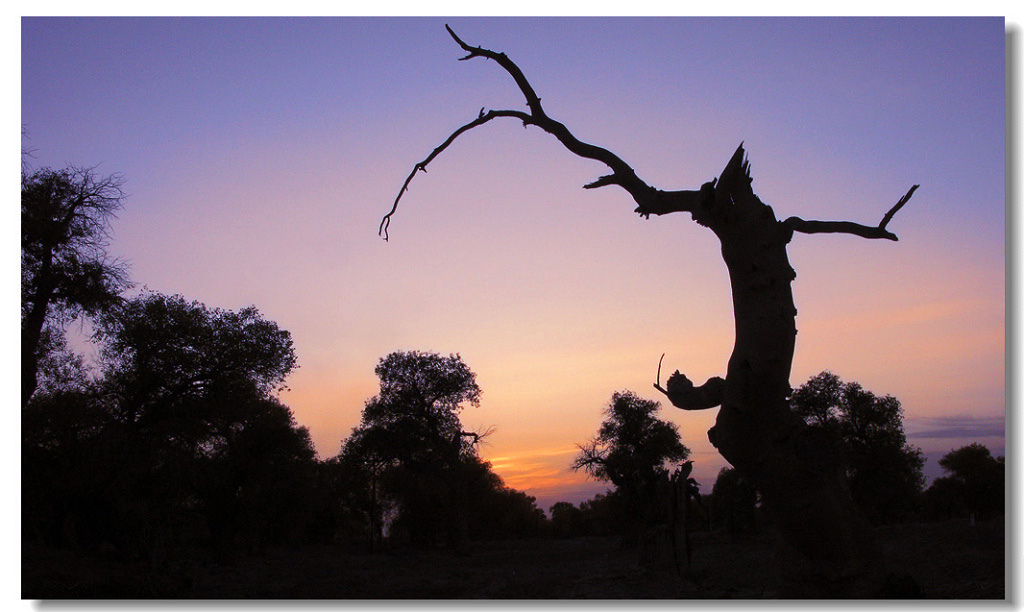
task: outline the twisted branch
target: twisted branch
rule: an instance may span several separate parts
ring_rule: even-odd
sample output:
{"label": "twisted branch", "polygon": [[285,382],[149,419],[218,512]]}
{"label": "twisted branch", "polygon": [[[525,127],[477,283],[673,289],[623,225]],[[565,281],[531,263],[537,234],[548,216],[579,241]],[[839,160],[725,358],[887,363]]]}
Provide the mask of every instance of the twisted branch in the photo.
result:
{"label": "twisted branch", "polygon": [[638,178],[633,168],[609,150],[579,140],[564,125],[548,116],[541,105],[541,100],[519,67],[505,54],[470,45],[461,40],[447,24],[447,31],[455,41],[468,54],[459,61],[480,57],[493,60],[511,76],[524,96],[529,112],[510,110],[492,110],[485,113],[482,108],[478,117],[455,131],[423,161],[416,165],[405,181],[390,211],[382,219],[378,233],[387,241],[390,221],[410,183],[418,171],[426,171],[427,164],[443,151],[460,135],[497,117],[512,117],[522,120],[525,126],[534,125],[553,135],[571,152],[580,157],[602,162],[611,169],[612,173],[587,184],[584,188],[591,189],[609,185],[618,185],[627,191],[637,203],[636,212],[646,217],[684,211],[692,212],[706,205],[711,192],[707,189],[699,190],[662,191],[654,188]]}

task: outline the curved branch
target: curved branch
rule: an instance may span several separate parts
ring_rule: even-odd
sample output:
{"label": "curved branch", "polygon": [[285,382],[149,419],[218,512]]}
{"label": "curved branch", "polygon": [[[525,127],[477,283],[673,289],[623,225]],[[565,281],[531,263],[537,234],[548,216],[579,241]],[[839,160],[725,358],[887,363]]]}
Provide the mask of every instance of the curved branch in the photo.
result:
{"label": "curved branch", "polygon": [[459,46],[468,53],[461,61],[479,57],[494,60],[511,76],[524,96],[529,112],[509,110],[481,112],[478,118],[456,130],[422,162],[416,165],[403,185],[390,212],[385,215],[381,222],[378,233],[387,240],[387,228],[400,200],[418,170],[425,170],[426,165],[453,142],[461,134],[498,117],[514,117],[523,121],[524,125],[534,125],[553,135],[571,152],[580,157],[602,162],[612,170],[612,174],[604,176],[586,185],[588,189],[615,184],[626,190],[638,204],[635,212],[647,217],[652,214],[660,215],[675,212],[691,212],[708,207],[712,193],[711,189],[668,191],[655,189],[638,178],[632,167],[607,149],[581,141],[574,136],[566,126],[548,116],[543,109],[540,98],[528,81],[520,68],[505,54],[469,45],[460,39],[447,24],[446,29]]}
{"label": "curved branch", "polygon": [[884,215],[878,226],[872,227],[846,221],[826,221],[804,220],[798,217],[791,217],[782,222],[793,231],[810,234],[815,233],[846,233],[869,239],[885,239],[897,241],[899,237],[885,229],[893,217],[908,201],[919,185],[913,185],[905,195]]}
{"label": "curved branch", "polygon": [[667,396],[670,402],[678,408],[685,410],[702,410],[711,408],[721,405],[724,399],[726,381],[719,377],[713,377],[707,380],[704,385],[697,387],[684,375],[677,370],[670,376],[664,389],[660,384],[660,378],[661,360],[659,360],[658,377],[654,387]]}
{"label": "curved branch", "polygon": [[382,236],[386,242],[388,238],[388,229],[391,217],[396,211],[401,199],[415,175],[419,171],[426,172],[427,165],[450,145],[460,135],[493,119],[500,117],[512,117],[520,119],[526,124],[531,123],[531,116],[521,111],[509,110],[492,110],[485,113],[482,108],[480,115],[475,119],[459,128],[454,132],[440,145],[436,148],[422,161],[415,165],[413,169],[406,179],[395,200],[392,209],[383,217],[377,234]]}

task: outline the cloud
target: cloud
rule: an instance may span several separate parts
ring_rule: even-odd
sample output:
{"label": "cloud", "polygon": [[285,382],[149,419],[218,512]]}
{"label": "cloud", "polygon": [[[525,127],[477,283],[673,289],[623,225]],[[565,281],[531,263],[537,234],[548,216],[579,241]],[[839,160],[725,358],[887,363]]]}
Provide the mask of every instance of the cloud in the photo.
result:
{"label": "cloud", "polygon": [[909,426],[922,429],[907,434],[908,438],[929,439],[969,439],[993,437],[1005,437],[1005,424],[1004,417],[1000,416],[989,417],[983,416],[957,415],[938,417],[920,417],[907,420]]}
{"label": "cloud", "polygon": [[535,490],[556,488],[579,483],[586,479],[585,474],[573,472],[569,469],[571,462],[570,456],[579,449],[562,447],[553,449],[542,449],[515,453],[494,457],[483,457],[492,464],[492,469],[501,476],[506,485],[521,490],[535,491]]}

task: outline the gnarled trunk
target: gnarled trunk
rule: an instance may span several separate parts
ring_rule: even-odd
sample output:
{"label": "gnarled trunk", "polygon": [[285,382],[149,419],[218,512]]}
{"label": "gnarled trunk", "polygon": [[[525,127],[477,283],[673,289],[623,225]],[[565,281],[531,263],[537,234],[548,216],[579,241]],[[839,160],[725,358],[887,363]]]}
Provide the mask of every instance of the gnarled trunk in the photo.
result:
{"label": "gnarled trunk", "polygon": [[719,179],[705,221],[721,240],[723,256],[730,274],[735,317],[735,347],[729,363],[716,424],[709,432],[709,438],[723,456],[759,489],[765,506],[779,530],[783,541],[781,562],[783,595],[820,597],[873,596],[883,575],[868,524],[858,513],[845,486],[844,477],[832,441],[791,412],[788,404],[789,380],[796,335],[794,303],[790,284],[796,275],[788,260],[786,247],[793,233],[754,194],[741,146]]}

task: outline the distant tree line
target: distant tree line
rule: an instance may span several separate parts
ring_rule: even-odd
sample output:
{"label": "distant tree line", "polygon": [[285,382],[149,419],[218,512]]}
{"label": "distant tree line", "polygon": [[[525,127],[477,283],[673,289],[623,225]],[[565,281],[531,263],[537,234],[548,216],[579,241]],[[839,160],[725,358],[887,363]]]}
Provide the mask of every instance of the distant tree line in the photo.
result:
{"label": "distant tree line", "polygon": [[[480,393],[474,375],[459,357],[413,352],[388,354],[377,366],[382,392],[367,402],[361,422],[335,458],[318,460],[308,432],[276,396],[297,362],[290,334],[249,306],[233,312],[150,290],[125,298],[131,286],[126,266],[108,256],[110,224],[124,197],[120,177],[100,177],[91,169],[43,170],[22,172],[22,522],[24,542],[156,563],[204,553],[220,558],[257,552],[267,547],[308,543],[342,543],[378,550],[385,535],[393,542],[421,546],[446,545],[459,549],[472,539],[537,536],[547,531],[547,519],[532,497],[507,487],[475,450],[488,432],[464,432],[457,416],[464,404],[477,405]],[[69,347],[64,329],[81,316],[89,320],[98,357],[88,361]]]}
{"label": "distant tree line", "polygon": [[[892,396],[878,397],[855,382],[846,383],[827,370],[810,379],[790,395],[790,405],[812,428],[814,435],[830,438],[840,450],[837,468],[859,508],[874,526],[911,521],[963,518],[988,519],[1003,514],[1005,501],[1005,458],[992,456],[988,448],[976,442],[950,451],[938,463],[948,473],[924,489],[923,452],[907,443],[900,402]],[[563,501],[551,507],[551,531],[560,538],[587,535],[627,535],[633,537],[666,519],[656,511],[665,507],[666,489],[654,487],[653,483],[667,480],[671,466],[689,457],[674,425],[655,418],[658,405],[626,391],[614,394],[596,439],[583,446],[573,466],[613,485],[612,489],[578,505]],[[736,534],[763,532],[772,522],[761,508],[759,491],[730,466],[721,469],[709,494],[696,494],[688,506],[687,530],[720,530]]]}

